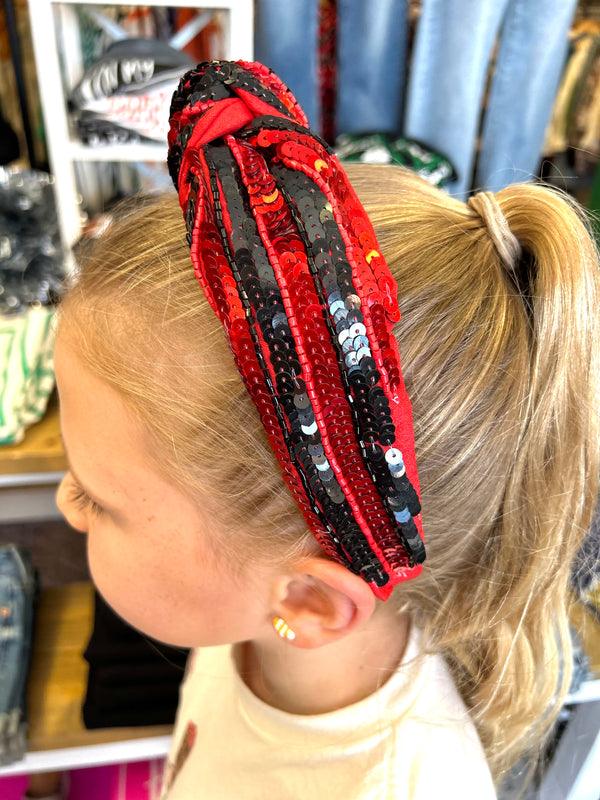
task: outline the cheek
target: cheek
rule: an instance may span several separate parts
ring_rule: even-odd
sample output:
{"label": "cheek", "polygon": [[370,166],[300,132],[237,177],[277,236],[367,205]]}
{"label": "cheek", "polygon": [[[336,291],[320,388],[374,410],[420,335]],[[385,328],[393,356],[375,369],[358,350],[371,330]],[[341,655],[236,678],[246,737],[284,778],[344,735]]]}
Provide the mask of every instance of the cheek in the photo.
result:
{"label": "cheek", "polygon": [[197,572],[194,568],[194,559],[191,553],[175,545],[168,532],[150,526],[124,532],[110,522],[109,518],[98,518],[91,526],[88,538],[88,561],[92,580],[107,603],[132,626],[152,637],[171,644],[189,646],[189,635],[203,615],[203,594],[198,592]]}
{"label": "cheek", "polygon": [[91,523],[87,543],[88,562],[92,580],[106,601],[125,619],[138,627],[141,609],[151,613],[160,602],[161,583],[154,575],[149,546],[144,546],[144,540],[136,535],[131,536],[123,535],[109,518],[99,517]]}
{"label": "cheek", "polygon": [[132,579],[134,571],[130,564],[130,555],[127,545],[120,544],[118,535],[110,523],[102,519],[92,521],[87,541],[87,551],[89,568],[92,579],[99,591],[110,605],[122,614],[120,606],[127,598],[130,593]]}

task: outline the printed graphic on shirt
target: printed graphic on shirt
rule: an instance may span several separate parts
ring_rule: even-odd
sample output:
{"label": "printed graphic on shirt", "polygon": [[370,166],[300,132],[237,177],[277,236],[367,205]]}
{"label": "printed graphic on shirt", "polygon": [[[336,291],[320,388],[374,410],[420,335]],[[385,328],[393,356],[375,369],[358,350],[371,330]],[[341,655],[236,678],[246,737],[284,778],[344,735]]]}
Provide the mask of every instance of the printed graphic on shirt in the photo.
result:
{"label": "printed graphic on shirt", "polygon": [[167,800],[169,791],[189,756],[197,737],[197,728],[196,724],[190,721],[187,725],[174,761],[169,760],[165,770],[163,794],[163,800]]}

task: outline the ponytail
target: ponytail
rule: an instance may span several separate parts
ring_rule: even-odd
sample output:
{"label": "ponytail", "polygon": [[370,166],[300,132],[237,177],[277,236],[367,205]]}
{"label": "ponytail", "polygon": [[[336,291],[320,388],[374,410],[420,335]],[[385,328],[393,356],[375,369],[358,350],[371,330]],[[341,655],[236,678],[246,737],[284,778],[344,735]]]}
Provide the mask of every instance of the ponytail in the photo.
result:
{"label": "ponytail", "polygon": [[397,591],[398,604],[416,611],[433,649],[443,649],[476,723],[497,779],[525,752],[536,754],[556,717],[570,682],[571,651],[568,621],[570,567],[589,523],[597,496],[599,423],[598,257],[586,221],[576,204],[557,192],[535,185],[511,186],[494,198],[507,224],[505,234],[519,243],[511,261],[498,246],[498,234],[490,236],[490,223],[477,200],[467,205],[442,195],[413,176],[398,171],[382,180],[377,168],[353,168],[348,174],[368,211],[400,292],[401,321],[397,327],[406,385],[413,402],[417,457],[420,465],[424,525],[428,532],[428,563],[422,579]]}

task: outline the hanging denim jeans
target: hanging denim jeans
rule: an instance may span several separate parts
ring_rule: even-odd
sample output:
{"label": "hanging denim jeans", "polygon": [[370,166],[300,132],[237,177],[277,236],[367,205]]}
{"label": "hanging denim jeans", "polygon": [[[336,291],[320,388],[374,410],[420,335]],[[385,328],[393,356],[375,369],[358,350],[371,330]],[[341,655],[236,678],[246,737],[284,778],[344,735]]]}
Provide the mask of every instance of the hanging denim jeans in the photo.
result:
{"label": "hanging denim jeans", "polygon": [[546,126],[550,117],[567,50],[567,35],[577,0],[424,0],[416,35],[407,94],[405,134],[444,154],[455,166],[459,179],[448,187],[451,193],[465,197],[472,185],[475,151],[487,75],[495,39],[500,36],[497,59],[484,117],[477,172],[474,179],[475,188],[496,191],[513,182],[527,180],[537,171]]}
{"label": "hanging denim jeans", "polygon": [[318,73],[319,58],[318,43],[318,0],[256,0],[255,37],[255,59],[269,67],[287,84],[305,112],[311,126],[315,131],[320,132],[320,95]]}
{"label": "hanging denim jeans", "polygon": [[407,0],[337,0],[338,15],[337,56],[338,67],[337,134],[375,132],[397,133],[401,126],[403,98],[406,70],[406,56],[408,25]]}
{"label": "hanging denim jeans", "polygon": [[26,749],[26,687],[30,658],[33,630],[34,599],[36,588],[36,578],[28,553],[12,545],[0,546],[0,764],[9,764],[22,758]]}

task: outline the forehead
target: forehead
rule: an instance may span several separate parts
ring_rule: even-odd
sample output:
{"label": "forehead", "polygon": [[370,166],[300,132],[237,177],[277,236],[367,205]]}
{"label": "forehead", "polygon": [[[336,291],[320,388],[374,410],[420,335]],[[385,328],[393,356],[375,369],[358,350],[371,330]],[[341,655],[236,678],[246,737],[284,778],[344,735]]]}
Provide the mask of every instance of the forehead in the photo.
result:
{"label": "forehead", "polygon": [[70,463],[78,477],[99,495],[101,489],[115,496],[121,495],[126,487],[146,486],[157,477],[150,468],[141,424],[111,386],[83,365],[77,355],[73,342],[59,329],[55,352],[55,369],[60,402],[61,431]]}
{"label": "forehead", "polygon": [[117,391],[112,388],[109,383],[98,376],[85,366],[79,357],[73,341],[59,328],[55,350],[55,370],[62,415],[67,423],[76,422],[87,430],[109,434],[118,426],[129,438],[141,435],[141,427],[137,424],[134,416],[122,400]]}

